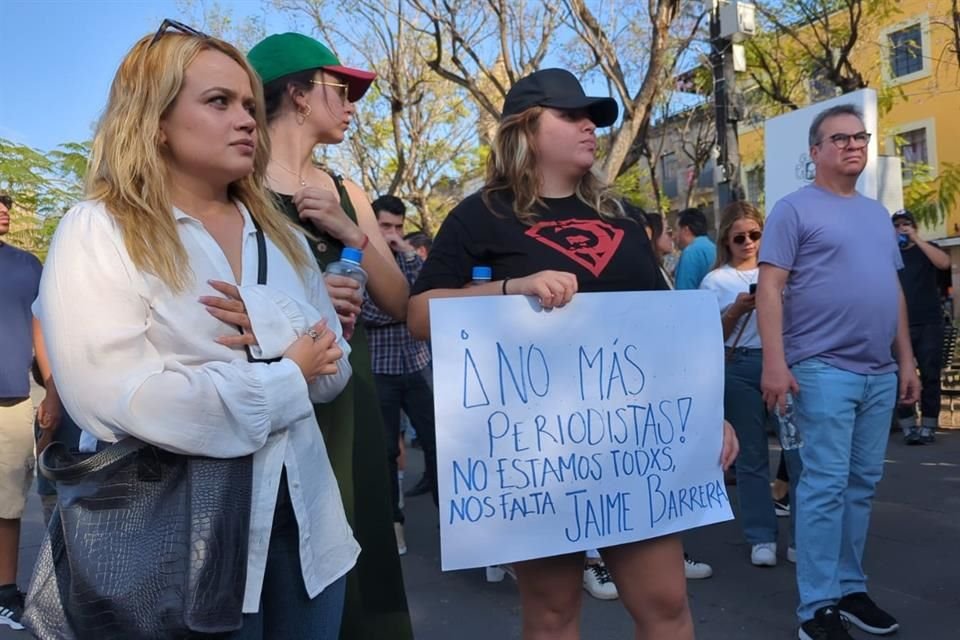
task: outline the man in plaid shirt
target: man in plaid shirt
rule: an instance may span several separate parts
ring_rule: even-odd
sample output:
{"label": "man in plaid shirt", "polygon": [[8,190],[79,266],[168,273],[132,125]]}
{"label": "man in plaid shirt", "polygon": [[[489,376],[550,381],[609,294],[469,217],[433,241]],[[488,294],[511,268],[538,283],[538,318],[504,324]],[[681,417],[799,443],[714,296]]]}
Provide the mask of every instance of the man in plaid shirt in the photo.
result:
{"label": "man in plaid shirt", "polygon": [[[369,336],[373,370],[386,430],[388,463],[390,471],[395,526],[400,554],[405,553],[406,549],[403,533],[404,518],[400,505],[398,466],[401,410],[408,415],[421,443],[425,461],[424,479],[433,497],[434,503],[438,505],[434,405],[431,383],[432,374],[430,349],[426,342],[414,339],[409,332],[405,322],[397,321],[379,309],[367,296],[363,304],[362,317]],[[395,196],[382,196],[372,203],[382,235],[389,245],[400,268],[412,287],[420,271],[424,261],[412,245],[402,238],[406,206]]]}

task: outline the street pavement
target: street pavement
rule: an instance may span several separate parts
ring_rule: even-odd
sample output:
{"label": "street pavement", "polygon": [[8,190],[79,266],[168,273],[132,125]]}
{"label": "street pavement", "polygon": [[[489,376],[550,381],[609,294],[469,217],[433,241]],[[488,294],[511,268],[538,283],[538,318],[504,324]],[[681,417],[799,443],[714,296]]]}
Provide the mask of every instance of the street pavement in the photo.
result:
{"label": "street pavement", "polygon": [[[873,598],[900,619],[901,631],[894,637],[906,640],[960,640],[960,431],[939,433],[937,444],[906,448],[896,434],[891,435],[884,476],[875,501],[865,564]],[[735,521],[691,531],[684,536],[688,553],[713,565],[714,578],[687,582],[698,640],[774,640],[796,638],[794,567],[784,558],[787,519],[781,518],[780,564],[773,568],[755,568],[749,564],[749,550]],[[408,554],[403,559],[408,596],[417,640],[504,640],[520,638],[520,613],[516,585],[508,578],[498,585],[485,583],[482,569],[444,573],[439,570],[438,515],[428,496],[406,500]],[[629,617],[618,601],[602,602],[583,594],[582,640],[628,640],[633,637]],[[20,561],[21,586],[25,589],[43,532],[40,502],[33,496],[24,517]],[[421,455],[412,449],[408,458],[407,483],[412,485],[420,475]],[[17,640],[28,635],[0,627],[0,640]],[[855,629],[850,632],[856,638],[871,637]],[[777,452],[772,449],[771,460],[775,465]],[[735,501],[735,488],[730,486],[731,498]]]}

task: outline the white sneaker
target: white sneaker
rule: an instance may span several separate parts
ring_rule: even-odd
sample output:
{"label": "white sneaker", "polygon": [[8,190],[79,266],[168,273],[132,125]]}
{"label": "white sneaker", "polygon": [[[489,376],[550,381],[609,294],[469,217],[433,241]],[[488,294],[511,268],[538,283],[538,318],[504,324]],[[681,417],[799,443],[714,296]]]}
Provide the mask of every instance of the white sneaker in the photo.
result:
{"label": "white sneaker", "polygon": [[611,600],[619,598],[617,588],[610,575],[605,564],[602,563],[590,564],[585,565],[583,575],[583,587],[592,597],[602,600]]}
{"label": "white sneaker", "polygon": [[795,546],[789,546],[787,550],[787,558],[790,563],[797,564],[797,554]]}
{"label": "white sneaker", "polygon": [[515,580],[516,580],[516,575],[513,569],[510,565],[493,565],[485,568],[486,580],[489,583],[495,583],[502,582],[506,576],[509,576]]}
{"label": "white sneaker", "polygon": [[763,566],[772,567],[777,565],[777,543],[761,543],[752,545],[751,556],[751,563],[755,566]]}
{"label": "white sneaker", "polygon": [[685,577],[688,579],[703,579],[710,578],[713,574],[712,567],[708,564],[693,559],[686,554],[684,554],[684,561]]}
{"label": "white sneaker", "polygon": [[407,552],[407,546],[405,541],[404,524],[395,521],[394,526],[395,534],[399,556],[405,555]]}

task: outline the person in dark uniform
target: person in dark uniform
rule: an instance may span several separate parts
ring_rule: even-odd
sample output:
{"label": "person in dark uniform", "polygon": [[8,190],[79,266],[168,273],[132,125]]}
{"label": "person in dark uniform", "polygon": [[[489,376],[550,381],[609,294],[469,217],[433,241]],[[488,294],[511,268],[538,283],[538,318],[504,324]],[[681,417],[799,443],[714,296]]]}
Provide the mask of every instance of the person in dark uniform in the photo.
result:
{"label": "person in dark uniform", "polygon": [[897,232],[904,267],[898,273],[906,301],[913,349],[921,379],[920,424],[918,429],[915,405],[898,407],[898,416],[905,443],[909,445],[934,443],[940,409],[940,377],[942,366],[944,323],[939,284],[942,272],[950,270],[950,256],[936,245],[919,237],[916,222],[909,211],[900,210],[890,218]]}

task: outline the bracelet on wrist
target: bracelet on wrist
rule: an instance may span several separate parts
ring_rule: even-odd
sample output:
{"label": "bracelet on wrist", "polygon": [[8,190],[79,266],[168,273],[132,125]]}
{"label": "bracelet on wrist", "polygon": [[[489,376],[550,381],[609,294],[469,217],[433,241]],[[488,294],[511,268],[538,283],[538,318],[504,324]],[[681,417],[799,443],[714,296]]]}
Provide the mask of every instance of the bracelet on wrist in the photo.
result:
{"label": "bracelet on wrist", "polygon": [[510,279],[511,278],[507,277],[502,281],[502,295],[508,295],[507,290],[507,284]]}

